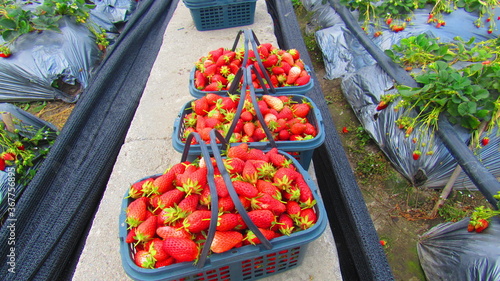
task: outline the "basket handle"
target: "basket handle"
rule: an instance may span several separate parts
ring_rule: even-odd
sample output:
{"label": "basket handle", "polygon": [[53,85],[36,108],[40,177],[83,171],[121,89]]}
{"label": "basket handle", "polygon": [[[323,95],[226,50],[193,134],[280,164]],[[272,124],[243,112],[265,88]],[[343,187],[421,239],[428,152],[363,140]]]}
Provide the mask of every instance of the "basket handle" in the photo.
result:
{"label": "basket handle", "polygon": [[[272,249],[273,245],[269,241],[262,233],[253,222],[248,215],[237,194],[234,188],[229,174],[223,163],[219,148],[215,140],[218,139],[222,141],[224,138],[217,130],[213,129],[210,133],[210,145],[213,151],[214,157],[218,168],[223,178],[227,188],[230,196],[238,212],[248,227],[257,237],[266,248],[267,249]],[[208,237],[206,242],[208,244]],[[211,197],[217,197],[216,195]]]}
{"label": "basket handle", "polygon": [[[261,45],[260,44],[255,34],[252,29],[247,29],[244,31],[245,37],[245,49],[247,49],[248,43],[248,41],[251,45],[251,46],[254,51],[257,62],[265,78],[268,83],[270,92],[274,94],[276,91],[275,87],[272,85],[270,77],[266,69],[263,64],[258,52],[258,45]],[[266,88],[264,84],[262,84],[262,88]],[[247,60],[244,60],[246,67]]]}
{"label": "basket handle", "polygon": [[[212,163],[210,159],[210,154],[207,146],[198,133],[193,132],[188,135],[182,157],[181,162],[186,161],[191,144],[194,137],[199,144],[201,149],[202,156],[204,157],[207,169],[207,180],[211,194],[217,194],[214,178],[214,168]],[[210,248],[212,242],[215,234],[215,230],[217,226],[218,216],[218,208],[211,208],[211,215],[209,229],[205,243],[200,254],[200,256],[196,265],[198,268],[202,268],[205,264]],[[218,196],[211,196],[211,206],[218,206]]]}

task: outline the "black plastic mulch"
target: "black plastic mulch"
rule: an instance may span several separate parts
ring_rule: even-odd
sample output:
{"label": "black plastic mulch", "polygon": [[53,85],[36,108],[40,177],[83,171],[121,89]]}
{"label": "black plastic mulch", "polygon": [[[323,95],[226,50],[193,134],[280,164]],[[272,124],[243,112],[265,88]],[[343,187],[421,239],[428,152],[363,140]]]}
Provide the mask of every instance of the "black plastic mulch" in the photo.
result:
{"label": "black plastic mulch", "polygon": [[[24,192],[9,220],[3,225],[0,235],[0,251],[3,260],[13,253],[15,257],[14,263],[1,262],[2,280],[62,280],[70,278],[82,247],[81,241],[86,237],[88,227],[100,202],[115,161],[143,92],[156,56],[162,43],[164,31],[178,2],[177,0],[142,0],[139,4],[116,43],[108,52],[105,59],[95,73],[89,86],[82,96],[36,176]],[[15,265],[15,274],[8,272]],[[7,243],[14,240],[15,244]]]}

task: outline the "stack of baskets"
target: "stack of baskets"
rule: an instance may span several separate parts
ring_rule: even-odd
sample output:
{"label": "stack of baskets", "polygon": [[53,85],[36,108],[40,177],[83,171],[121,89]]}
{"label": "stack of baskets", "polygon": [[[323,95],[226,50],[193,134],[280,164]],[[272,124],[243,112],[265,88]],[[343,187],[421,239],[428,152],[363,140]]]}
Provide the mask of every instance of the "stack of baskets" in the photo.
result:
{"label": "stack of baskets", "polygon": [[[223,253],[207,256],[207,252],[203,250],[197,265],[190,262],[184,262],[153,269],[149,269],[138,267],[134,261],[135,246],[125,242],[129,233],[126,221],[126,209],[133,200],[127,192],[122,202],[122,209],[119,220],[120,251],[125,272],[135,280],[194,280],[198,281],[243,280],[255,280],[277,274],[296,267],[302,263],[308,244],[318,238],[325,231],[328,221],[326,211],[320,196],[318,188],[307,172],[314,149],[322,144],[324,140],[324,129],[321,115],[312,101],[304,95],[304,89],[312,88],[312,81],[295,92],[292,86],[287,89],[277,89],[273,95],[286,95],[298,103],[307,101],[313,106],[307,118],[313,121],[318,133],[315,138],[305,141],[278,141],[254,142],[248,143],[248,148],[256,148],[266,152],[273,148],[278,148],[279,153],[289,160],[306,181],[312,192],[316,203],[313,207],[317,218],[316,223],[309,228],[276,238],[262,244],[242,246]],[[180,162],[191,161],[198,157],[219,159],[217,164],[220,170],[223,166],[221,160],[222,148],[229,146],[235,146],[242,143],[228,143],[228,137],[212,131],[209,145],[202,141],[197,133],[191,133],[186,143],[181,140],[184,128],[182,121],[186,114],[191,112],[191,101],[184,106],[175,122],[173,137],[174,148],[183,154]],[[242,88],[246,88],[247,80],[251,76],[250,67],[242,71]],[[237,37],[244,31],[246,37],[254,37],[253,30],[240,31]],[[251,91],[253,99],[262,94],[271,94],[264,90],[260,94],[258,89],[255,94]],[[233,200],[239,212],[242,206],[236,196]],[[218,196],[212,196],[211,206],[217,206],[217,202],[213,198]],[[207,181],[213,181],[213,173],[207,175]],[[154,178],[160,175],[154,175],[137,181],[140,182],[148,178]],[[210,227],[208,236],[216,230]],[[211,221],[218,214],[214,210]],[[293,156],[285,151],[296,152]],[[195,97],[200,93],[190,92]],[[194,135],[197,143],[191,142]],[[220,95],[228,95],[221,91]],[[207,245],[211,242],[207,237]],[[247,91],[241,90],[244,95]],[[217,133],[217,138],[212,137]],[[226,182],[227,187],[231,185]]]}

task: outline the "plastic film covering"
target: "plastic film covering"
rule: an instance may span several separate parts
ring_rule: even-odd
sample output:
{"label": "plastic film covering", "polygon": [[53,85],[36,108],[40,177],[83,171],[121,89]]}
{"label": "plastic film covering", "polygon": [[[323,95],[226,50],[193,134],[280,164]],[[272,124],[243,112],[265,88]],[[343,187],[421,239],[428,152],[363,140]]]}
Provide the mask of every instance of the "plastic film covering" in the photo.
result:
{"label": "plastic film covering", "polygon": [[444,223],[436,226],[421,236],[417,245],[417,249],[421,265],[425,273],[427,280],[485,281],[490,280],[500,280],[500,242],[497,237],[500,237],[500,217],[494,217],[491,221],[489,227],[481,233],[471,232],[466,231],[469,219],[467,218],[455,223]]}
{"label": "plastic film covering", "polygon": [[[402,113],[393,111],[393,102],[386,110],[378,111],[376,109],[382,95],[396,92],[394,78],[388,75],[345,25],[340,16],[327,1],[315,0],[303,0],[304,7],[315,13],[309,27],[311,32],[320,28],[315,34],[318,43],[322,51],[326,70],[325,79],[341,79],[341,85],[344,95],[350,104],[360,122],[399,172],[415,185],[430,188],[440,188],[444,186],[457,165],[456,161],[439,139],[426,131],[421,136],[418,127],[413,131],[418,133],[418,137],[428,144],[421,150],[423,155],[417,162],[412,159],[412,153],[416,146],[411,140],[416,137],[415,133],[406,138],[405,132],[397,128],[395,122]],[[448,42],[458,35],[465,40],[475,37],[477,42],[498,37],[495,33],[487,34],[487,27],[477,28],[472,23],[478,16],[459,9],[448,15],[443,15],[446,22],[446,28],[437,28],[426,23],[430,9],[415,10],[413,24],[407,26],[405,30],[397,33],[384,29],[382,35],[373,39],[373,43],[382,50],[390,49],[394,44],[398,44],[401,39],[424,33],[433,38],[439,38],[441,42]],[[478,157],[493,175],[500,176],[500,158],[491,156],[498,152],[499,142],[495,129],[489,136],[491,140],[489,145],[482,148],[477,152]],[[454,189],[477,189],[463,171],[455,182]],[[464,143],[468,143],[469,135],[467,131],[457,126],[456,130]],[[433,155],[424,155],[431,150]],[[373,30],[368,30],[368,34],[373,34]],[[357,18],[356,12],[352,15]],[[500,14],[497,8],[496,14]]]}
{"label": "plastic film covering", "polygon": [[[53,87],[53,82],[61,78],[64,83],[71,85],[78,85],[80,88],[79,92],[87,87],[92,72],[99,63],[102,53],[98,48],[95,42],[95,37],[86,26],[77,23],[69,17],[63,17],[59,23],[60,32],[48,30],[38,33],[30,33],[22,35],[9,46],[13,54],[7,59],[0,59],[0,102],[11,102],[45,100],[53,100],[57,99],[69,102],[74,102],[79,98],[79,94],[70,95],[57,88]],[[96,8],[91,11],[90,20],[97,30],[101,28],[107,32],[107,36],[112,43],[118,34],[114,23],[126,21],[130,12],[136,6],[129,0],[105,0],[96,2]],[[28,7],[33,10],[36,3]],[[5,42],[0,38],[0,45]]]}

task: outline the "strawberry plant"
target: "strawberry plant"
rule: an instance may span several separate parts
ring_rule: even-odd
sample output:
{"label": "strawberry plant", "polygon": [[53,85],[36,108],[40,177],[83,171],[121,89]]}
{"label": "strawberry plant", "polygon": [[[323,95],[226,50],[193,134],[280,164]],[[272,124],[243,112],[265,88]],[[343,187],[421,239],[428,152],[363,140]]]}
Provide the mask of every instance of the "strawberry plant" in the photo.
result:
{"label": "strawberry plant", "polygon": [[45,158],[49,151],[56,137],[56,133],[44,127],[39,129],[30,125],[24,124],[21,120],[13,119],[13,123],[16,127],[7,126],[5,122],[0,122],[0,146],[1,150],[0,157],[0,170],[4,170],[9,166],[14,166],[16,173],[16,183],[23,185],[27,185],[36,173],[34,166],[37,160]]}
{"label": "strawberry plant", "polygon": [[487,229],[492,217],[500,215],[500,210],[498,210],[500,207],[500,191],[498,191],[496,195],[493,196],[497,201],[497,210],[493,210],[493,209],[482,206],[476,207],[470,217],[468,226],[467,230],[470,232],[476,231],[474,232],[480,233]]}
{"label": "strawberry plant", "polygon": [[[317,221],[316,201],[310,186],[300,171],[285,155],[279,153],[276,147],[267,151],[252,148],[244,143],[223,151],[223,168],[229,172],[232,187],[238,196],[240,202],[233,202],[221,173],[218,166],[214,165],[214,178],[207,179],[207,163],[214,163],[215,159],[198,158],[192,162],[187,161],[175,164],[162,175],[152,177],[136,182],[129,187],[129,203],[125,211],[125,223],[129,226],[126,241],[133,248],[135,264],[143,268],[156,268],[183,262],[197,262],[209,231],[212,208],[218,208],[217,224],[209,254],[224,253],[234,248],[262,243],[256,235],[248,226],[235,206],[236,203],[241,204],[251,221],[269,241],[277,237],[292,235],[297,232],[313,227]],[[213,180],[216,187],[217,194],[211,194],[207,180]],[[217,196],[219,205],[211,206],[211,196]],[[188,187],[192,192],[188,195]]]}
{"label": "strawberry plant", "polygon": [[96,37],[96,42],[101,46],[107,46],[103,30],[96,30],[89,21],[90,11],[95,5],[86,3],[86,0],[44,0],[43,3],[39,3],[35,8],[32,7],[33,3],[30,1],[23,3],[16,1],[3,1],[0,5],[0,34],[5,42],[3,47],[6,47],[16,40],[21,35],[32,32],[39,32],[45,30],[50,30],[59,31],[58,21],[64,16],[68,16],[74,19],[76,23],[85,24]]}

